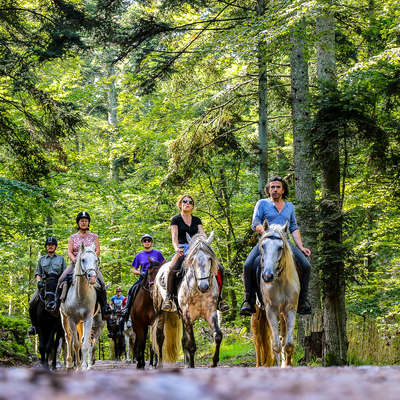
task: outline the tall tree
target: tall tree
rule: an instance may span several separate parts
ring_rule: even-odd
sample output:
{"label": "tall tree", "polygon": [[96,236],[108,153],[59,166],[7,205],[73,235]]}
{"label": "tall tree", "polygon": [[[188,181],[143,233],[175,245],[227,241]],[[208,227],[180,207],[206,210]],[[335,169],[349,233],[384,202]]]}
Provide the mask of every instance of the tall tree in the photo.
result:
{"label": "tall tree", "polygon": [[320,205],[321,215],[321,247],[322,297],[324,309],[323,320],[325,337],[323,351],[323,359],[324,365],[345,365],[347,360],[346,314],[345,305],[345,283],[344,264],[342,244],[342,217],[340,197],[340,168],[339,145],[339,131],[332,114],[332,107],[337,97],[337,86],[335,48],[335,28],[333,10],[333,2],[329,0],[319,0],[318,14],[316,22],[317,44],[317,71],[319,98],[319,121],[322,121],[316,129],[319,145],[318,154],[321,176],[322,201]]}

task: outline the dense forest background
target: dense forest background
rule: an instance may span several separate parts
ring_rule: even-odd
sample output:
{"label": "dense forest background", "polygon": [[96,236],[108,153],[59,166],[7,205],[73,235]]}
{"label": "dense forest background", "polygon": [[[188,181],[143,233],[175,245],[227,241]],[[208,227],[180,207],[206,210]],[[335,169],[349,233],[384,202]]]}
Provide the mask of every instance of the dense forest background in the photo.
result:
{"label": "dense forest background", "polygon": [[[27,304],[35,288],[34,273],[39,256],[43,254],[45,237],[53,233],[59,240],[58,252],[66,256],[68,236],[75,231],[75,216],[80,210],[88,211],[92,217],[91,230],[100,235],[102,271],[112,294],[118,284],[126,291],[134,281],[130,265],[136,252],[141,251],[140,236],[145,232],[153,234],[156,246],[168,259],[173,252],[169,231],[169,219],[178,212],[174,204],[180,194],[189,193],[196,199],[195,215],[201,216],[206,232],[215,231],[214,249],[227,270],[226,292],[232,311],[223,318],[226,326],[247,327],[249,322],[240,318],[237,311],[242,299],[241,265],[257,239],[250,229],[253,208],[269,175],[281,174],[291,186],[289,200],[295,204],[305,244],[313,251],[312,303],[316,315],[321,315],[326,347],[337,357],[330,363],[343,364],[356,357],[370,363],[400,363],[400,199],[398,162],[400,158],[400,6],[396,0],[235,1],[31,0],[0,0],[0,314],[27,318]],[[329,351],[323,354],[328,365]]]}

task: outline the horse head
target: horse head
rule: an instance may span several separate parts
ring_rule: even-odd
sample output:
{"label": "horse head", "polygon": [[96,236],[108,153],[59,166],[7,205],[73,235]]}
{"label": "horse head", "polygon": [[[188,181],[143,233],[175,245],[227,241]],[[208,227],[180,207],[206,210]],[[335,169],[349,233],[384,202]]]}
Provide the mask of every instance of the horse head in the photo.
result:
{"label": "horse head", "polygon": [[49,312],[53,311],[55,309],[56,301],[56,289],[58,281],[58,275],[53,273],[48,273],[50,274],[45,273],[44,278],[44,291],[43,298],[44,302],[45,310]]}
{"label": "horse head", "polygon": [[90,285],[94,285],[96,282],[98,270],[98,265],[99,261],[96,252],[96,248],[94,243],[86,247],[82,241],[81,245],[80,250],[77,257],[76,263],[80,271],[80,275],[85,275]]}
{"label": "horse head", "polygon": [[262,269],[261,276],[265,283],[269,283],[281,275],[281,260],[284,247],[284,235],[287,235],[288,231],[288,222],[283,227],[279,225],[274,225],[268,226],[268,223],[264,223],[265,232],[260,239],[259,243],[261,258],[261,267]]}
{"label": "horse head", "polygon": [[161,264],[160,262],[155,260],[151,257],[148,257],[149,265],[148,269],[147,270],[147,277],[146,281],[149,287],[153,286],[156,276],[161,266]]}
{"label": "horse head", "polygon": [[218,266],[216,256],[210,245],[214,237],[214,232],[212,232],[208,238],[203,234],[195,234],[192,239],[189,234],[185,234],[190,245],[186,261],[185,262],[186,265],[191,265],[193,269],[193,273],[199,290],[203,293],[207,292],[209,290],[213,278],[216,274]]}

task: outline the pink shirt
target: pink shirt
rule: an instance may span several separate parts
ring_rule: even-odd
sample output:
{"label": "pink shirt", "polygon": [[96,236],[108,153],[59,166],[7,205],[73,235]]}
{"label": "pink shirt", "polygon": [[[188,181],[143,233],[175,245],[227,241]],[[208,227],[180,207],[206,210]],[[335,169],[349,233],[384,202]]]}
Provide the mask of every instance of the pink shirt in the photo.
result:
{"label": "pink shirt", "polygon": [[95,240],[99,236],[95,234],[90,232],[84,235],[82,235],[78,232],[79,233],[72,234],[70,237],[71,240],[72,238],[73,246],[72,252],[75,257],[76,257],[79,251],[82,242],[87,246],[91,245]]}

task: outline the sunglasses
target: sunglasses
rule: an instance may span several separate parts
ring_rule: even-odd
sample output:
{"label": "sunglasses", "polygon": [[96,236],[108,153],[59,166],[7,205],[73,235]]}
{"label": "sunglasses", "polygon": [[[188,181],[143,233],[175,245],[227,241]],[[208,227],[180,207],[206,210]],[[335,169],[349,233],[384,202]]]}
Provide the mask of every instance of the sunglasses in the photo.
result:
{"label": "sunglasses", "polygon": [[148,238],[146,238],[141,241],[143,242],[152,242],[152,240]]}
{"label": "sunglasses", "polygon": [[193,205],[193,203],[194,205],[193,200],[189,200],[186,199],[182,200],[182,203],[186,204],[190,204]]}

